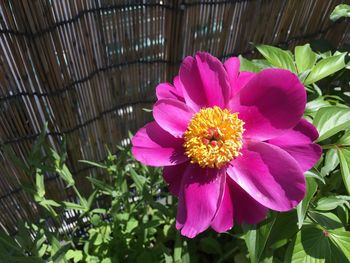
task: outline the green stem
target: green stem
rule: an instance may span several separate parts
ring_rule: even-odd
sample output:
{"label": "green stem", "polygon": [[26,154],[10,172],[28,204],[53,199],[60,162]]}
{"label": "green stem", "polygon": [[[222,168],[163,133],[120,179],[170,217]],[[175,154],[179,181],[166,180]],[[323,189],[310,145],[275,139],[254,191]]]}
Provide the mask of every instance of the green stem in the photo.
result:
{"label": "green stem", "polygon": [[72,187],[74,191],[78,197],[81,204],[81,200],[83,200],[83,199],[80,193],[74,184]]}
{"label": "green stem", "polygon": [[323,150],[324,149],[335,149],[344,147],[346,145],[338,144],[330,144],[328,145],[323,145],[321,146]]}

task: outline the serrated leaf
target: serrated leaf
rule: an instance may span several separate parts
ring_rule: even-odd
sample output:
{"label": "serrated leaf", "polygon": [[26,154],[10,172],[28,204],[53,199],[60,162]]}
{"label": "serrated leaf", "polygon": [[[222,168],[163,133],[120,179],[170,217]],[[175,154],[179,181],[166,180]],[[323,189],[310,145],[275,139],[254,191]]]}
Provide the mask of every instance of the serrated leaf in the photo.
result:
{"label": "serrated leaf", "polygon": [[350,128],[350,108],[334,107],[325,107],[318,110],[314,119],[313,122],[319,133],[319,137],[316,142],[319,142],[328,138],[342,130],[346,130],[346,129]]}
{"label": "serrated leaf", "polygon": [[259,51],[267,60],[269,62],[274,66],[279,68],[286,69],[287,69],[293,72],[297,72],[294,64],[292,55],[289,52],[276,47],[265,45],[257,45],[256,47]]}
{"label": "serrated leaf", "polygon": [[311,50],[310,44],[307,44],[303,46],[299,46],[295,47],[295,60],[297,68],[299,73],[303,73],[303,72],[312,68],[316,62],[317,58],[317,54]]}
{"label": "serrated leaf", "polygon": [[306,178],[306,193],[304,198],[302,201],[297,207],[298,221],[298,225],[299,229],[302,227],[310,202],[317,190],[317,184],[313,178]]}
{"label": "serrated leaf", "polygon": [[304,82],[306,86],[307,85],[314,83],[328,76],[333,74],[338,71],[344,68],[345,68],[345,59],[346,53],[342,54],[329,57],[326,58],[321,60],[314,66],[309,75]]}

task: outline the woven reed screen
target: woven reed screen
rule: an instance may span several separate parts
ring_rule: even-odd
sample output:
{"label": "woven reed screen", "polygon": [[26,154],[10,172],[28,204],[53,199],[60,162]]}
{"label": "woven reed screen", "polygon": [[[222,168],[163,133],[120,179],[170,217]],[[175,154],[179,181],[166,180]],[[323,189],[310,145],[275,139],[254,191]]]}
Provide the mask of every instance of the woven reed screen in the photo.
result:
{"label": "woven reed screen", "polygon": [[[208,1],[179,1],[173,0],[153,1],[81,0],[0,0],[0,145],[5,145],[20,158],[25,160],[31,146],[46,121],[49,125],[49,137],[52,147],[56,148],[62,135],[66,133],[69,165],[81,189],[89,191],[89,186],[85,177],[93,171],[77,161],[81,159],[104,160],[106,152],[105,144],[114,152],[118,143],[127,144],[127,130],[134,131],[150,119],[152,115],[141,109],[151,107],[157,82],[171,81],[183,56],[194,54],[198,50],[208,51],[222,59],[239,54],[254,56],[251,43],[268,43],[288,47],[322,37],[337,46],[350,42],[349,21],[332,23],[328,16],[335,6],[344,1],[332,0],[264,0]],[[0,173],[0,226],[11,233],[16,230],[16,221],[37,218],[38,210],[21,187],[28,179],[5,154],[1,152]],[[56,175],[48,175],[46,180],[48,198],[62,199],[73,198]]]}

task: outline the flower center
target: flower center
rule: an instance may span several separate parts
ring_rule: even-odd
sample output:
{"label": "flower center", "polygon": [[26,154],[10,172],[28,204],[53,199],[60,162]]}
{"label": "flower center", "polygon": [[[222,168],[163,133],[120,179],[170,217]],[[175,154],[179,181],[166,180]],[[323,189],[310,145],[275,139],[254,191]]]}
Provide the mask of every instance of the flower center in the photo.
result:
{"label": "flower center", "polygon": [[244,122],[238,118],[238,113],[230,113],[230,111],[226,109],[222,109],[216,106],[212,108],[204,108],[194,115],[191,120],[184,135],[184,141],[185,154],[191,159],[191,163],[196,163],[201,167],[220,168],[241,154],[240,151],[242,147],[242,137],[244,130],[243,126]]}

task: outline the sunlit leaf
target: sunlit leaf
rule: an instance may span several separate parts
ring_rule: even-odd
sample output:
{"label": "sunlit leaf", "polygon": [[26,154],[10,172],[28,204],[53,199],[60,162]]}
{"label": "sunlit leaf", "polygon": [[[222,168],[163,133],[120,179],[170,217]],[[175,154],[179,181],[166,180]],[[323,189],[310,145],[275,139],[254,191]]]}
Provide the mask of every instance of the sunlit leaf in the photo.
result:
{"label": "sunlit leaf", "polygon": [[337,148],[338,156],[339,156],[341,172],[344,184],[347,190],[348,194],[350,194],[350,148]]}
{"label": "sunlit leaf", "polygon": [[350,17],[350,5],[345,4],[341,4],[337,6],[336,6],[332,13],[331,12],[330,19],[333,21],[335,21],[343,17]]}
{"label": "sunlit leaf", "polygon": [[288,69],[292,71],[292,72],[296,72],[296,69],[294,64],[292,55],[289,52],[276,47],[265,45],[257,45],[256,47],[259,51],[273,66],[284,69]]}
{"label": "sunlit leaf", "polygon": [[295,60],[297,68],[299,73],[301,73],[312,68],[316,62],[317,58],[317,54],[311,50],[310,44],[307,44],[303,46],[299,46],[295,47]]}
{"label": "sunlit leaf", "polygon": [[319,133],[319,137],[316,141],[321,141],[326,139],[330,137],[340,131],[350,128],[350,108],[332,107],[327,107],[319,109],[313,121],[313,123],[317,129]]}
{"label": "sunlit leaf", "polygon": [[314,83],[330,75],[331,75],[345,67],[345,58],[346,54],[344,52],[344,54],[332,56],[324,59],[322,59],[314,66],[309,75],[306,79],[304,83],[307,85]]}
{"label": "sunlit leaf", "polygon": [[304,198],[301,203],[297,206],[298,222],[298,227],[301,228],[303,224],[308,208],[309,204],[317,189],[317,184],[313,178],[306,178],[306,193]]}
{"label": "sunlit leaf", "polygon": [[250,257],[252,263],[259,262],[260,259],[264,250],[271,231],[276,219],[276,218],[275,214],[258,225],[247,225],[244,227],[248,230],[244,237],[249,253]]}

